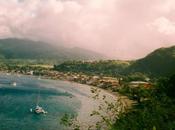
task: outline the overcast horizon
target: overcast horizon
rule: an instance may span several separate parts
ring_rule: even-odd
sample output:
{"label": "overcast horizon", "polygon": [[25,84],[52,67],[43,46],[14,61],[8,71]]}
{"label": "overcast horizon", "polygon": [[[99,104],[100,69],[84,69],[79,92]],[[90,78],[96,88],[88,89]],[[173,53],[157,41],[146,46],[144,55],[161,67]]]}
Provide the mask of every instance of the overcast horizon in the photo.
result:
{"label": "overcast horizon", "polygon": [[154,50],[161,47],[167,47],[175,45],[175,0],[153,0],[151,1],[137,0],[69,0],[0,0],[0,39],[12,37],[32,39],[35,40],[40,40],[70,47],[79,47],[95,51],[106,55],[115,59],[137,59],[143,57]]}

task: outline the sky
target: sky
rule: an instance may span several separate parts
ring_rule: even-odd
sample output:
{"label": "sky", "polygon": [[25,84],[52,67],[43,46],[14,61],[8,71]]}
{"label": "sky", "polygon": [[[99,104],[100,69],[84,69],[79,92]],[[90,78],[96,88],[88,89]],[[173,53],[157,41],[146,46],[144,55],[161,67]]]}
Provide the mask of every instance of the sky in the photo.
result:
{"label": "sky", "polygon": [[12,37],[46,41],[52,43],[69,47],[79,47],[88,49],[102,53],[114,59],[135,59],[143,57],[152,51],[160,47],[166,47],[175,45],[175,0],[0,0],[0,38],[7,38]]}

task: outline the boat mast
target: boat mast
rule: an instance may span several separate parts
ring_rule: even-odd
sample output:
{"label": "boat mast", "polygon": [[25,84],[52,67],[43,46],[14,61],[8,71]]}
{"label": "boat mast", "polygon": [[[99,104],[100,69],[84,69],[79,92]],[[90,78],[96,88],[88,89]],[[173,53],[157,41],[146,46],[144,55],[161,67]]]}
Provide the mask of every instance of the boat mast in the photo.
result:
{"label": "boat mast", "polygon": [[37,97],[36,106],[40,105],[39,104],[40,91],[40,89],[37,91],[39,91]]}

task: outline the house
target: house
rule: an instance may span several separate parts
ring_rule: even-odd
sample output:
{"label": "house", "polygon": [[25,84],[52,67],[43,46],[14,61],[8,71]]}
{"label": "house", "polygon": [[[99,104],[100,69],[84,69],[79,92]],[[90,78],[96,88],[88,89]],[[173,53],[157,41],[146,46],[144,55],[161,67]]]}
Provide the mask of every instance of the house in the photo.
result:
{"label": "house", "polygon": [[34,71],[30,71],[26,73],[29,75],[33,75]]}
{"label": "house", "polygon": [[135,87],[139,87],[143,86],[145,88],[149,88],[153,85],[149,82],[141,81],[133,81],[129,83],[129,86],[135,88]]}

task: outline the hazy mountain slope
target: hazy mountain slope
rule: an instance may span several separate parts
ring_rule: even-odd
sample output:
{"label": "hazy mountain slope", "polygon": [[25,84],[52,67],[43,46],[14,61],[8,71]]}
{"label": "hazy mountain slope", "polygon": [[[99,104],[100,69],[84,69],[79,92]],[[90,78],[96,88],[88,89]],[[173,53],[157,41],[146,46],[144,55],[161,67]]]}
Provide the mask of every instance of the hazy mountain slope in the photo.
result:
{"label": "hazy mountain slope", "polygon": [[[57,66],[55,66],[55,69],[60,71],[64,71],[83,72],[96,74],[95,73],[101,74],[102,73],[107,75],[118,76],[118,75],[131,76],[139,77],[143,75],[141,74],[146,74],[146,75],[159,77],[160,76],[169,76],[175,74],[175,46],[167,48],[162,48],[158,49],[151,53],[147,56],[141,59],[134,61],[119,61],[113,60],[102,61],[86,62],[66,62]],[[138,73],[135,72],[140,72]]]}
{"label": "hazy mountain slope", "polygon": [[156,76],[168,76],[174,74],[175,74],[175,46],[171,46],[173,47],[166,48],[162,48],[158,49],[151,53],[147,56],[144,58],[140,59],[135,62],[130,66],[128,71],[133,72],[141,72],[149,74]]}
{"label": "hazy mountain slope", "polygon": [[66,48],[61,46],[57,47],[43,42],[38,42],[29,40],[19,39],[0,39],[0,58],[9,59],[36,59],[55,60],[80,60],[99,59],[103,59],[104,57],[103,55],[96,53],[95,52],[79,48]]}

